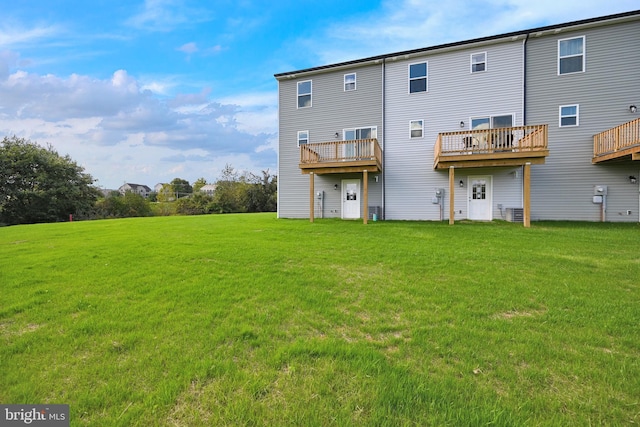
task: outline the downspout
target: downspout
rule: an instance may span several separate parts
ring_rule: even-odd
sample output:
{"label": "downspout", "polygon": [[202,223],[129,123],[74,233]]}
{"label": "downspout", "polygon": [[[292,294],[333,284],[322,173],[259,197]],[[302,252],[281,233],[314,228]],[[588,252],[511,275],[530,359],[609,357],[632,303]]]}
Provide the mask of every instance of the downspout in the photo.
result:
{"label": "downspout", "polygon": [[523,43],[523,110],[522,108],[523,114],[523,126],[526,126],[527,121],[526,118],[527,96],[527,44],[531,33],[527,33],[525,39]]}
{"label": "downspout", "polygon": [[[527,33],[525,39],[523,43],[523,93],[522,97],[523,103],[522,107],[523,117],[523,126],[526,126],[527,120],[526,112],[527,110],[527,44],[531,33]],[[522,206],[524,207],[525,180],[524,179],[525,168],[524,164],[521,168],[521,176],[523,177],[522,190]],[[529,216],[530,218],[530,211]]]}
{"label": "downspout", "polygon": [[386,144],[386,109],[385,111],[386,103],[385,83],[386,73],[386,58],[382,58],[382,123],[383,127],[382,134],[382,175],[381,173],[382,181],[382,204],[381,208],[382,214],[382,220],[386,219],[385,204],[385,188],[386,184],[385,177],[386,164],[385,160]]}

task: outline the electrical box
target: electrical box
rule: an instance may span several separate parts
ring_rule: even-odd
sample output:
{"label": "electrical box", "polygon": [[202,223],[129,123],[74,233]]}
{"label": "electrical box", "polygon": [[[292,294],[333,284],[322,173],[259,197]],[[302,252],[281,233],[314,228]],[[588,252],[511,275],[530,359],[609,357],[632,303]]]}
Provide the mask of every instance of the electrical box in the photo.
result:
{"label": "electrical box", "polygon": [[596,204],[602,204],[603,202],[603,196],[601,195],[594,195],[593,198],[593,203]]}
{"label": "electrical box", "polygon": [[432,199],[432,204],[439,204],[440,202],[440,198],[436,196],[435,195]]}
{"label": "electrical box", "polygon": [[[602,196],[607,195],[607,186],[605,185],[595,185],[594,188],[594,193],[593,191],[594,196]],[[595,200],[594,203],[596,203]]]}
{"label": "electrical box", "polygon": [[322,200],[323,192],[324,191],[320,191],[316,192],[316,198],[320,200],[321,198]]}

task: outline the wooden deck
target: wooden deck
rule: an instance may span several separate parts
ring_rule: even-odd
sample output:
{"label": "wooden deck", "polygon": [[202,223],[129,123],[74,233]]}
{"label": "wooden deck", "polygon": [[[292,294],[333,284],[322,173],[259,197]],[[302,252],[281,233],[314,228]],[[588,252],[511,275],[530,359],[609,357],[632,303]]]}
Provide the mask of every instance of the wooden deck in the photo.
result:
{"label": "wooden deck", "polygon": [[640,118],[639,118],[607,130],[598,134],[594,135],[594,152],[592,160],[592,164],[609,161],[618,160],[640,160]]}
{"label": "wooden deck", "polygon": [[471,130],[439,133],[434,149],[434,169],[445,169],[453,166],[458,168],[505,166],[517,166],[527,164],[543,164],[549,154],[548,145],[548,125],[532,125],[503,128]]}
{"label": "wooden deck", "polygon": [[376,138],[371,139],[340,141],[335,141],[304,144],[300,146],[300,162],[299,167],[304,175],[312,172],[316,174],[344,173],[361,172],[380,172],[382,169],[382,151]]}

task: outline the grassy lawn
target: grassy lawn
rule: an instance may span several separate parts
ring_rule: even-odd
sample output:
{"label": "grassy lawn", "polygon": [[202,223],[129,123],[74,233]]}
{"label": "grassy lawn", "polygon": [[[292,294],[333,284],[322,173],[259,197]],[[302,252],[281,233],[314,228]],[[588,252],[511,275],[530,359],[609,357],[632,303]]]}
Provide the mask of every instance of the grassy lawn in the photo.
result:
{"label": "grassy lawn", "polygon": [[163,217],[51,224],[0,228],[0,403],[69,403],[72,425],[134,426],[262,425],[266,426],[427,425],[623,425],[640,423],[640,225],[632,224],[534,223],[530,229],[511,223],[448,224],[423,222],[355,222],[332,220],[278,220],[272,214]]}

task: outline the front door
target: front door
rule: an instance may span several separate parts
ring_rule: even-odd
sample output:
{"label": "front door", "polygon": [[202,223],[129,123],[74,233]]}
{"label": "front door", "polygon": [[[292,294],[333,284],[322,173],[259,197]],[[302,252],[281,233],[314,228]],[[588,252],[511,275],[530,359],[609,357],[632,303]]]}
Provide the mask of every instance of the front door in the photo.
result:
{"label": "front door", "polygon": [[468,178],[468,205],[469,219],[474,220],[485,220],[490,221],[492,218],[492,176],[477,176]]}
{"label": "front door", "polygon": [[360,180],[356,179],[357,180],[342,180],[342,219],[356,219],[360,218]]}

